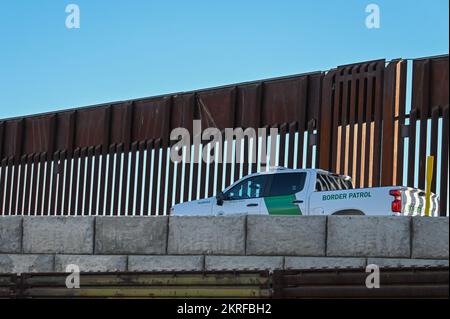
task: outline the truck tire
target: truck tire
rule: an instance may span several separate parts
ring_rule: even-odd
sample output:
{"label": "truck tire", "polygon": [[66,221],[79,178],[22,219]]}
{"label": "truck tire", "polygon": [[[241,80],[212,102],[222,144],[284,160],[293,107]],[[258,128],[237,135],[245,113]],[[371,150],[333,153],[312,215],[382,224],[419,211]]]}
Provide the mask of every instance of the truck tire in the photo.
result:
{"label": "truck tire", "polygon": [[334,213],[331,215],[340,216],[362,216],[366,215],[361,211],[357,210],[343,210]]}

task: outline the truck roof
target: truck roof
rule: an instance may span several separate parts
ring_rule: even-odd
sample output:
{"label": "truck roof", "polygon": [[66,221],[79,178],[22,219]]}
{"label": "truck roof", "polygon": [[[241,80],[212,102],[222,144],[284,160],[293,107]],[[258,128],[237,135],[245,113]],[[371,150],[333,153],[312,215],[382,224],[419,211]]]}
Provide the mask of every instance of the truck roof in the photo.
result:
{"label": "truck roof", "polygon": [[327,175],[335,176],[336,177],[343,178],[347,180],[351,179],[351,177],[346,175],[337,174],[321,169],[310,168],[302,169],[294,169],[283,167],[278,166],[276,167],[270,167],[268,171],[258,172],[250,174],[249,176],[260,175],[273,174],[278,173],[299,172],[313,172],[322,174]]}

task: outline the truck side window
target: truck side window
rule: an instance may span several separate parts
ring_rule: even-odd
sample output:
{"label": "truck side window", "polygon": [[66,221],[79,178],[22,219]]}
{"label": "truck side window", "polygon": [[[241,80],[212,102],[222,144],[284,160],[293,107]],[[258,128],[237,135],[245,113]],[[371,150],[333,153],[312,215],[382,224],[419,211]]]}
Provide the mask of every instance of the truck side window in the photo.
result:
{"label": "truck side window", "polygon": [[277,174],[273,175],[273,177],[268,196],[276,196],[291,195],[299,192],[303,190],[306,178],[306,173],[283,173],[281,174]]}
{"label": "truck side window", "polygon": [[323,191],[327,191],[331,190],[330,184],[326,176],[321,174],[319,174],[319,178],[322,182],[322,183],[324,186]]}
{"label": "truck side window", "polygon": [[329,190],[331,191],[338,190],[337,186],[334,181],[333,177],[329,176],[325,176],[325,178],[328,182],[329,186]]}
{"label": "truck side window", "polygon": [[232,188],[224,194],[226,200],[236,200],[256,198],[262,197],[265,188],[268,180],[268,176],[264,175],[260,175],[262,176],[257,176],[246,179]]}
{"label": "truck side window", "polygon": [[327,185],[324,179],[322,174],[318,174],[317,176],[316,187],[316,191],[327,191],[328,189]]}

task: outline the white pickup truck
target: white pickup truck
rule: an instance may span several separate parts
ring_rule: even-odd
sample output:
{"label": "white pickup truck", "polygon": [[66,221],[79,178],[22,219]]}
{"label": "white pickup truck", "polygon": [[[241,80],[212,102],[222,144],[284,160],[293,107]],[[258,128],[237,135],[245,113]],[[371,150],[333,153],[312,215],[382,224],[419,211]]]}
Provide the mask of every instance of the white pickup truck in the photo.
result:
{"label": "white pickup truck", "polygon": [[[395,186],[355,189],[350,177],[331,173],[323,170],[315,169],[297,169],[275,168],[267,172],[255,173],[247,176],[236,182],[214,197],[177,204],[171,210],[170,215],[187,215],[191,216],[214,215],[254,214],[271,215],[376,215],[395,216],[404,215],[408,216],[423,215],[425,211],[425,192],[414,188]],[[439,204],[438,197],[432,193],[430,214],[433,216],[437,215]]]}

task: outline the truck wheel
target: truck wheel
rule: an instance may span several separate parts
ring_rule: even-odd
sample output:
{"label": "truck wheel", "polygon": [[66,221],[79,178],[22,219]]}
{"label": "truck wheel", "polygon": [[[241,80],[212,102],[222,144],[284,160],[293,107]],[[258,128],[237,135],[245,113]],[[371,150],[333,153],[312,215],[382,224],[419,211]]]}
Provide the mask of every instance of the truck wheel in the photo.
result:
{"label": "truck wheel", "polygon": [[366,215],[361,211],[357,210],[342,210],[344,211],[339,211],[335,213],[331,214],[333,215],[340,216],[362,216]]}

